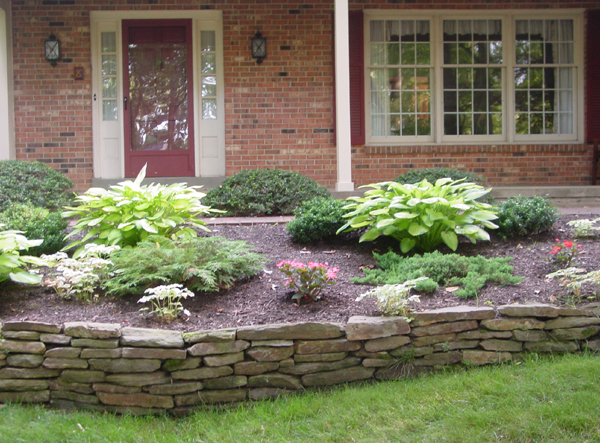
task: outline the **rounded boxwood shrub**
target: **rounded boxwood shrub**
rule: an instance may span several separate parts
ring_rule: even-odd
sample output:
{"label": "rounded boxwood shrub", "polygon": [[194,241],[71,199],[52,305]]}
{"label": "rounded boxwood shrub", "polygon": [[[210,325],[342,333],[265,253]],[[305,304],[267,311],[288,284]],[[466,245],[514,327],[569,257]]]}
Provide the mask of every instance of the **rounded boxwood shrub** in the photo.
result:
{"label": "rounded boxwood shrub", "polygon": [[548,198],[539,196],[529,197],[524,197],[520,195],[511,198],[499,204],[496,223],[500,226],[496,232],[501,238],[509,238],[517,236],[524,236],[539,233],[550,229],[558,219],[558,209],[552,205]]}
{"label": "rounded boxwood shrub", "polygon": [[467,182],[472,182],[480,185],[484,185],[488,182],[483,176],[463,170],[448,168],[424,168],[409,171],[395,178],[393,181],[405,184],[415,184],[420,182],[425,179],[431,183],[435,183],[438,179],[445,178],[451,178],[453,181],[463,179]]}
{"label": "rounded boxwood shrub", "polygon": [[274,169],[257,169],[242,171],[226,179],[221,186],[207,192],[204,203],[214,209],[226,211],[222,216],[255,216],[278,215],[291,215],[302,202],[318,196],[331,196],[326,188],[310,178],[296,172]]}
{"label": "rounded boxwood shrub", "polygon": [[7,206],[0,214],[0,224],[4,224],[3,229],[22,231],[24,236],[29,239],[43,239],[43,243],[35,247],[31,247],[28,251],[28,255],[39,256],[42,254],[52,254],[62,249],[66,245],[65,236],[65,231],[67,227],[67,220],[62,217],[60,213],[56,212],[50,212],[48,209],[34,206],[30,204],[12,203]]}
{"label": "rounded boxwood shrub", "polygon": [[0,162],[0,207],[4,207],[10,203],[29,203],[35,206],[47,208],[51,210],[55,210],[71,204],[74,198],[74,194],[71,190],[74,183],[64,175],[42,163],[16,160],[5,160]]}
{"label": "rounded boxwood shrub", "polygon": [[346,221],[343,217],[346,212],[343,208],[347,202],[330,197],[317,197],[302,203],[301,206],[294,211],[295,218],[287,224],[286,228],[292,235],[294,242],[301,243],[307,243],[335,237],[337,231],[344,225]]}

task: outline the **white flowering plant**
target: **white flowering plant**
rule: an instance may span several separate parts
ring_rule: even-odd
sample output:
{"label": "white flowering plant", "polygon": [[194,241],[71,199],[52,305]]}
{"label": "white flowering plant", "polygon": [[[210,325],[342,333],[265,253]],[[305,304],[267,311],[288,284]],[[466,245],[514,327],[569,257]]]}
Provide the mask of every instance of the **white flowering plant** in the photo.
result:
{"label": "white flowering plant", "polygon": [[419,295],[414,295],[410,296],[410,290],[414,288],[418,282],[429,279],[427,277],[420,277],[415,279],[406,281],[399,284],[390,284],[379,286],[359,296],[355,301],[360,301],[366,297],[375,297],[378,307],[384,315],[394,316],[399,315],[408,317],[410,309],[408,303],[420,303]]}
{"label": "white flowering plant", "polygon": [[47,261],[50,268],[49,277],[44,280],[43,284],[56,290],[59,296],[89,302],[98,300],[99,295],[97,291],[102,282],[113,275],[113,262],[108,258],[113,251],[120,249],[119,245],[109,246],[93,244],[86,244],[78,258],[69,258],[66,253],[60,252],[42,257]]}
{"label": "white flowering plant", "polygon": [[190,312],[182,306],[181,300],[190,297],[194,297],[194,293],[187,289],[180,284],[173,284],[171,285],[163,285],[147,289],[143,293],[148,294],[138,300],[138,303],[150,303],[152,307],[145,307],[140,309],[140,311],[150,311],[150,315],[156,315],[161,321],[171,321],[176,319],[180,313],[185,316],[189,316]]}
{"label": "white flowering plant", "polygon": [[566,223],[572,227],[572,235],[577,238],[596,237],[596,231],[600,231],[600,226],[595,226],[596,222],[600,222],[600,217],[592,220],[588,219],[583,219],[573,220]]}

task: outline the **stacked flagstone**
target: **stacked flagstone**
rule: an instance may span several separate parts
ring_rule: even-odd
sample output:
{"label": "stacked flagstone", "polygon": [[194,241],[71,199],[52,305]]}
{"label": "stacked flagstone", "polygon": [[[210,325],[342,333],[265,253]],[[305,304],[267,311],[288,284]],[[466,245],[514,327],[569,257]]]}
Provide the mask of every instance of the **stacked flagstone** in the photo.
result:
{"label": "stacked flagstone", "polygon": [[286,392],[363,380],[398,378],[439,366],[458,364],[479,365],[499,363],[521,358],[523,352],[561,353],[600,349],[600,308],[595,307],[585,310],[539,305],[509,305],[495,309],[489,308],[458,307],[415,313],[411,322],[401,317],[352,317],[345,326],[332,323],[305,323],[255,326],[188,333],[173,331],[122,327],[117,324],[75,322],[58,325],[35,322],[8,322],[3,325],[0,346],[0,402],[18,401],[49,404],[64,409],[75,408],[144,414],[166,411],[181,413],[209,404],[238,402],[276,397]]}

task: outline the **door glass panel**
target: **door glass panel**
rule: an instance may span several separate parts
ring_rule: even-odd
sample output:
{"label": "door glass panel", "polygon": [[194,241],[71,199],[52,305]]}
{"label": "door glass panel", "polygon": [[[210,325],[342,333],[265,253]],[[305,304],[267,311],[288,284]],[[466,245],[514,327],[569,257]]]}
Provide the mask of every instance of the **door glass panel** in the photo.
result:
{"label": "door glass panel", "polygon": [[187,48],[183,26],[139,28],[134,38],[130,38],[129,47],[129,87],[131,123],[131,151],[151,151],[184,150],[188,149],[188,113]]}
{"label": "door glass panel", "polygon": [[216,39],[214,31],[201,31],[201,72],[202,78],[201,82],[202,108],[202,119],[217,119],[217,87],[216,76],[217,72],[216,61]]}
{"label": "door glass panel", "polygon": [[102,110],[102,117],[103,121],[114,121],[118,120],[117,95],[117,65],[116,42],[116,32],[103,32],[101,35],[101,68],[102,90],[101,102]]}

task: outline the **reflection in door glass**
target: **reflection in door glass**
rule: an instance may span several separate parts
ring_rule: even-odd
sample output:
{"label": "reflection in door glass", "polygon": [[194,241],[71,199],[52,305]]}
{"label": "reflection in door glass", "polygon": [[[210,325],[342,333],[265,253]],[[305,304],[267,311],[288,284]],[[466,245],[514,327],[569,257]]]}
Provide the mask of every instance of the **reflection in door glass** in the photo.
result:
{"label": "reflection in door glass", "polygon": [[101,49],[102,53],[101,60],[102,93],[101,97],[102,113],[102,117],[103,121],[115,121],[118,119],[117,96],[117,77],[116,32],[103,32],[101,35]]}
{"label": "reflection in door glass", "polygon": [[201,52],[202,97],[202,119],[217,119],[217,84],[216,75],[217,71],[216,66],[216,56],[215,31],[201,31]]}
{"label": "reflection in door glass", "polygon": [[131,123],[131,150],[138,151],[188,150],[188,139],[187,50],[185,42],[177,41],[178,28],[163,28],[154,42],[147,42],[147,37],[129,45],[129,83]]}

